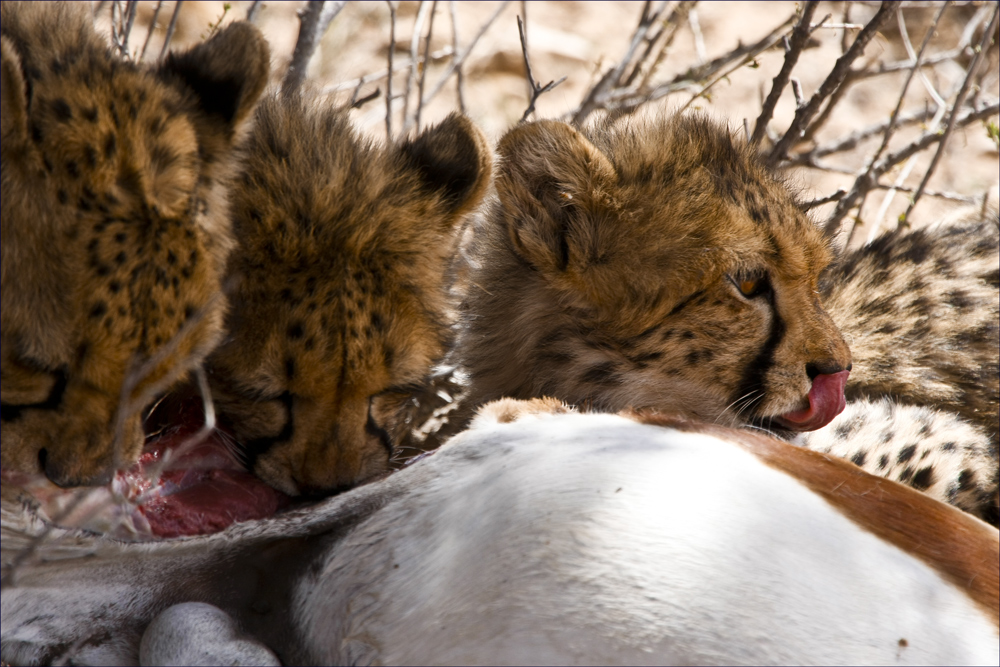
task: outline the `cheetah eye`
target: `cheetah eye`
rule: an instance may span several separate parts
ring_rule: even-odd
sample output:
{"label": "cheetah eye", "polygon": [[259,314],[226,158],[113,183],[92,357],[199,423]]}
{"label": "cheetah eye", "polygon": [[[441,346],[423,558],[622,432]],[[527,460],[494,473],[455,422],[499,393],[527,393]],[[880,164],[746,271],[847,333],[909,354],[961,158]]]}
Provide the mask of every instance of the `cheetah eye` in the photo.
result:
{"label": "cheetah eye", "polygon": [[727,276],[745,298],[752,298],[758,296],[764,293],[768,290],[769,286],[766,275],[762,273],[745,273]]}

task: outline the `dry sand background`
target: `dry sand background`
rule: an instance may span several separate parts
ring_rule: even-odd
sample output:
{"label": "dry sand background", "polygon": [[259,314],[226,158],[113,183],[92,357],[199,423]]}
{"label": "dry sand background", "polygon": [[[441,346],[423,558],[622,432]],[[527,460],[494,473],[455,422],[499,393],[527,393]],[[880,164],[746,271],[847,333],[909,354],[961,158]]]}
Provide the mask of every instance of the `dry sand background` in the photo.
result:
{"label": "dry sand background", "polygon": [[[535,78],[542,84],[566,76],[566,81],[539,98],[535,118],[566,116],[579,106],[586,92],[625,52],[644,6],[641,2],[509,2],[471,50],[462,68],[465,111],[495,140],[520,119],[528,103],[528,87],[515,17],[526,14],[528,48]],[[357,79],[386,71],[390,39],[390,14],[387,2],[348,2],[323,37],[307,69],[310,85],[327,94],[332,104],[345,104],[378,91],[379,96],[351,112],[357,126],[373,136],[385,138],[385,77],[356,86]],[[756,42],[796,12],[795,2],[700,2],[682,26],[652,79],[661,82],[744,44]],[[393,94],[399,97],[410,76],[411,41],[421,4],[425,6],[418,48],[422,55],[431,7],[434,15],[430,44],[432,61],[425,73],[425,94],[435,86],[451,63],[455,36],[461,52],[501,6],[500,2],[397,2],[396,7]],[[714,85],[708,95],[691,101],[699,87],[690,87],[644,105],[641,112],[676,109],[687,105],[726,120],[734,130],[742,131],[745,118],[752,125],[784,59],[780,42]],[[970,198],[980,197],[998,182],[998,149],[982,121],[954,133],[927,189]],[[905,71],[866,79],[852,86],[813,141],[823,144],[889,117],[905,81]],[[876,138],[824,161],[830,169],[793,167],[788,173],[806,200],[820,198],[850,185],[878,143]],[[279,84],[290,61],[299,30],[300,2],[262,2],[254,19],[272,45],[274,81]],[[205,38],[216,24],[244,19],[253,2],[188,2],[183,3],[170,48],[181,48]],[[856,28],[818,28],[794,71],[808,100],[842,53],[845,30],[849,41],[859,32]],[[952,98],[961,84],[972,50],[964,55],[924,69],[926,82],[915,76],[902,108],[916,111],[934,105],[928,86]],[[965,2],[949,6],[928,46],[928,56],[953,49],[970,21],[978,20],[977,40],[985,26],[993,3]],[[140,2],[130,42],[133,54],[141,50],[157,5],[161,3],[146,59],[157,56],[176,3]],[[905,61],[907,56],[896,17],[892,18],[853,66]],[[896,192],[885,215],[876,218],[885,193],[868,196],[861,218],[864,229],[854,237],[856,243],[872,232],[874,225],[892,226],[908,204],[909,194]],[[829,15],[828,24],[843,25],[847,8],[850,24],[863,24],[876,12],[878,2],[821,2],[815,17],[816,22]],[[917,49],[941,3],[908,2],[901,11],[912,45]],[[453,75],[438,95],[422,109],[421,126],[439,120],[460,106]],[[938,219],[960,204],[956,200],[924,196],[910,219],[916,225]],[[795,102],[790,85],[783,93],[769,127],[772,135],[783,133],[795,113]],[[981,97],[992,100],[998,96],[996,39],[983,68]],[[904,185],[916,188],[934,152],[933,148],[922,152]],[[927,128],[919,124],[900,129],[889,149],[908,143]],[[394,135],[403,131],[405,103],[401,96],[394,100]],[[98,23],[109,30],[113,2],[97,3]],[[407,109],[412,124],[418,69]],[[812,213],[820,221],[833,209],[827,204]],[[885,184],[895,181],[902,165],[882,177]],[[795,151],[807,150],[812,144],[803,141]]]}

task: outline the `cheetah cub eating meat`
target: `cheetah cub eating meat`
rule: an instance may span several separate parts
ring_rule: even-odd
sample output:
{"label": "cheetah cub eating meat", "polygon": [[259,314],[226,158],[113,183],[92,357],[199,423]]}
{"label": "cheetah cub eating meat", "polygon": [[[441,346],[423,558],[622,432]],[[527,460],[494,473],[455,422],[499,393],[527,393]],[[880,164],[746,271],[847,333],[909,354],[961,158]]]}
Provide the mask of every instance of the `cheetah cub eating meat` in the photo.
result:
{"label": "cheetah cub eating meat", "polygon": [[491,178],[492,154],[482,133],[457,113],[412,139],[384,148],[356,137],[344,112],[319,108],[319,104],[285,96],[264,99],[258,108],[252,133],[242,151],[242,169],[229,196],[237,245],[229,259],[227,272],[237,281],[227,322],[229,336],[207,361],[211,387],[223,423],[233,435],[250,469],[273,487],[292,495],[319,494],[350,486],[388,470],[400,408],[410,385],[422,381],[446,348],[450,323],[446,273],[465,214],[479,205]]}
{"label": "cheetah cub eating meat", "polygon": [[220,295],[220,280],[231,241],[224,188],[238,131],[265,86],[269,70],[269,50],[262,36],[250,24],[233,24],[186,53],[169,55],[159,67],[140,66],[111,55],[106,41],[95,32],[89,3],[3,2],[0,13],[2,147],[0,151],[2,290],[0,384],[2,395],[2,465],[5,473],[43,473],[60,486],[104,484],[116,469],[136,461],[143,444],[141,416],[157,392],[168,388],[209,353],[221,336],[226,302]]}

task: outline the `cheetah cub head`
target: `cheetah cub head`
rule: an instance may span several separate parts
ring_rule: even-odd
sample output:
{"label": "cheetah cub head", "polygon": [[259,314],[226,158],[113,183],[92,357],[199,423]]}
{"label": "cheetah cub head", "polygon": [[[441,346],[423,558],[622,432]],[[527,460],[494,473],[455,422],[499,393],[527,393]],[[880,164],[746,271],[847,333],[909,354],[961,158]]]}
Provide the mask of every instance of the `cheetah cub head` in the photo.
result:
{"label": "cheetah cub head", "polygon": [[2,94],[2,148],[0,154],[2,169],[2,313],[0,319],[2,346],[2,465],[5,472],[46,474],[55,484],[70,486],[106,483],[116,468],[134,463],[143,446],[141,415],[155,396],[199,362],[220,338],[225,302],[217,297],[225,255],[231,243],[223,194],[219,190],[236,130],[267,82],[269,51],[261,35],[248,24],[235,24],[186,53],[170,55],[160,67],[146,68],[111,56],[104,38],[94,32],[90,6],[84,3],[5,2],[2,6]]}
{"label": "cheetah cub head", "polygon": [[765,169],[751,149],[735,141],[727,130],[702,117],[678,116],[646,122],[625,119],[580,132],[561,122],[543,121],[516,127],[500,141],[496,193],[474,242],[459,355],[471,375],[471,401],[479,403],[505,396],[524,399],[545,396],[599,409],[653,408],[722,423],[750,423],[795,430],[815,429],[829,422],[842,409],[851,353],[819,301],[818,278],[831,256],[821,233],[797,206],[787,188]]}
{"label": "cheetah cub head", "polygon": [[465,118],[454,114],[439,125],[397,145],[382,148],[355,136],[345,115],[307,101],[275,97],[262,102],[243,154],[243,168],[230,197],[237,244],[227,266],[237,282],[227,323],[229,336],[207,362],[213,395],[222,418],[253,472],[276,488],[292,495],[320,494],[347,487],[388,469],[399,407],[412,384],[422,381],[445,349],[449,327],[446,275],[463,216],[479,203],[490,180],[493,156],[482,134]]}

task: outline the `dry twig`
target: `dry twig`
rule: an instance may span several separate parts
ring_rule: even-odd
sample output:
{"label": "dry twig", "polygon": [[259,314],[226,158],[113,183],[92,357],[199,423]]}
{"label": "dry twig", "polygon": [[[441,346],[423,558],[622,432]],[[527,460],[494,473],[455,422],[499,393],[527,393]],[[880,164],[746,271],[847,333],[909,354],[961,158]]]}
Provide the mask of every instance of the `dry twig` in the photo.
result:
{"label": "dry twig", "polygon": [[769,164],[774,167],[784,160],[789,150],[800,138],[810,122],[819,110],[820,105],[840,87],[849,71],[851,63],[861,55],[865,47],[892,14],[899,3],[895,1],[883,2],[879,10],[860,33],[846,53],[838,59],[830,73],[806,105],[798,109],[790,126],[768,157]]}
{"label": "dry twig", "polygon": [[517,16],[517,22],[522,52],[525,64],[527,78],[530,89],[530,96],[529,103],[520,121],[525,122],[535,110],[535,104],[538,98],[543,94],[553,89],[567,79],[566,75],[557,80],[551,81],[547,84],[542,86],[537,82],[533,75],[530,63],[525,32],[525,27],[520,16]]}
{"label": "dry twig", "polygon": [[158,60],[162,61],[165,57],[168,51],[170,43],[174,34],[177,22],[184,0],[177,0],[172,17],[167,30]]}
{"label": "dry twig", "polygon": [[801,17],[792,32],[791,38],[786,42],[785,57],[782,68],[773,80],[771,90],[755,123],[754,130],[750,141],[750,145],[759,145],[766,133],[766,127],[773,115],[774,110],[801,52],[804,48],[811,32],[810,28],[812,17],[818,6],[818,2],[811,1],[804,4]]}

